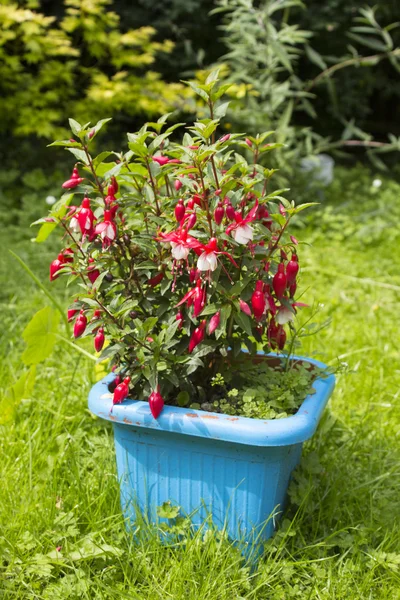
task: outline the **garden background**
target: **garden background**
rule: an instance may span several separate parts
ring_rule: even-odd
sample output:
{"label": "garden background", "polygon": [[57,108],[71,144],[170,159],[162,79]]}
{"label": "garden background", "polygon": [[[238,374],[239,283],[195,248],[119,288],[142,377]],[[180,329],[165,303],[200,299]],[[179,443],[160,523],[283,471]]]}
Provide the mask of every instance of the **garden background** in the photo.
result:
{"label": "garden background", "polygon": [[[400,176],[398,164],[400,127],[400,13],[395,1],[370,2],[271,0],[171,0],[164,2],[118,0],[0,1],[0,169],[1,277],[0,522],[0,598],[71,599],[79,598],[220,599],[400,599],[400,425],[399,396],[400,376],[398,343]],[[303,339],[303,352],[341,369],[332,403],[296,474],[290,492],[290,502],[277,533],[254,572],[244,565],[238,552],[221,536],[196,536],[170,548],[161,545],[152,527],[142,523],[135,544],[126,533],[120,511],[111,429],[91,416],[86,407],[86,393],[105,368],[92,360],[90,344],[77,352],[62,325],[47,319],[42,328],[28,325],[36,311],[55,302],[67,307],[67,295],[59,281],[48,283],[48,265],[58,252],[57,241],[31,242],[38,230],[29,226],[57,200],[72,163],[65,151],[46,148],[54,139],[68,136],[68,116],[83,122],[112,116],[111,126],[100,139],[102,147],[125,145],[125,133],[169,110],[176,122],[192,118],[196,100],[179,82],[186,79],[203,81],[210,68],[220,65],[220,76],[229,83],[230,117],[222,122],[225,132],[274,130],[276,142],[284,144],[271,166],[279,168],[279,177],[296,201],[319,201],[319,206],[298,222],[298,237],[312,242],[301,247],[304,300],[318,309],[319,333]],[[333,177],[321,173],[321,154],[334,159]],[[43,338],[42,352],[28,352],[31,336]]]}

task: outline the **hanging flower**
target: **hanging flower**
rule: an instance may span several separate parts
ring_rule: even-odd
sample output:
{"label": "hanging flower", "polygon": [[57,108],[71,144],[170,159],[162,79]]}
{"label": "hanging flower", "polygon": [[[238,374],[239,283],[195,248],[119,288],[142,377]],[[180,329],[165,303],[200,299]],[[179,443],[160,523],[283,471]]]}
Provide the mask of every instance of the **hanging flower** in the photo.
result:
{"label": "hanging flower", "polygon": [[200,242],[191,236],[189,236],[186,229],[181,228],[168,234],[162,233],[159,234],[158,241],[165,242],[169,242],[171,246],[171,254],[175,260],[185,260],[188,256],[190,249],[195,249],[203,247]]}
{"label": "hanging flower", "polygon": [[116,226],[112,219],[112,215],[110,210],[104,210],[104,220],[96,225],[94,232],[101,237],[103,244],[103,248],[109,247],[116,237],[117,229],[116,231]]}
{"label": "hanging flower", "polygon": [[238,210],[234,215],[235,223],[229,225],[226,231],[227,236],[231,233],[235,241],[239,244],[246,245],[250,241],[252,241],[254,232],[252,227],[248,224],[255,220],[258,208],[258,201],[257,199],[253,207],[249,212],[246,217],[243,218],[240,212]]}
{"label": "hanging flower", "polygon": [[217,242],[216,238],[211,238],[209,242],[206,246],[200,245],[203,251],[200,255],[197,262],[197,267],[199,271],[214,271],[217,267],[217,256],[222,254],[227,256],[230,261],[234,266],[238,268],[237,264],[233,258],[230,253],[218,250]]}
{"label": "hanging flower", "polygon": [[160,414],[161,413],[164,406],[164,400],[161,394],[160,393],[160,388],[158,385],[157,391],[153,391],[149,397],[149,406],[152,414],[155,419],[157,419]]}

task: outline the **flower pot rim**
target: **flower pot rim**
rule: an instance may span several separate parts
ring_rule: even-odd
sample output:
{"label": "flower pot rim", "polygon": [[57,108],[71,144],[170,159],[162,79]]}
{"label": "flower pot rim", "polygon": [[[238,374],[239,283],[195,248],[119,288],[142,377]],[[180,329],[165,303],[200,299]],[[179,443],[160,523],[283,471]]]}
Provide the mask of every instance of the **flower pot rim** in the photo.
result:
{"label": "flower pot rim", "polygon": [[[116,405],[112,406],[112,395],[107,388],[116,376],[112,372],[95,384],[89,394],[89,408],[93,414],[103,419],[116,423],[148,430],[179,433],[189,436],[200,437],[240,444],[265,447],[290,445],[304,442],[314,434],[324,409],[335,386],[335,377],[332,373],[325,378],[317,378],[313,383],[315,393],[306,397],[297,412],[293,415],[279,419],[258,419],[166,405],[158,418],[154,420],[147,401],[128,400]],[[307,357],[292,355],[293,360],[306,362],[324,369],[328,367],[324,363]],[[271,353],[265,356],[277,357],[282,355]]]}

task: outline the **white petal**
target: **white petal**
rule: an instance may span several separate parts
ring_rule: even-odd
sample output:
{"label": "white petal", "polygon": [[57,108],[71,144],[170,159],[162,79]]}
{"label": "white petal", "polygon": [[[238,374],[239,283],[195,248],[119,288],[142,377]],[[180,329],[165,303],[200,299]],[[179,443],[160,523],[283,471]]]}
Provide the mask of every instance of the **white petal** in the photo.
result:
{"label": "white petal", "polygon": [[288,309],[284,307],[281,307],[278,312],[275,319],[277,324],[282,325],[284,325],[290,321],[294,321],[294,314]]}
{"label": "white petal", "polygon": [[110,224],[106,227],[105,231],[105,235],[108,239],[113,240],[114,240],[115,236],[115,230],[112,224]]}
{"label": "white petal", "polygon": [[199,257],[197,263],[197,268],[201,271],[208,271],[209,269],[209,264],[207,258],[207,253],[204,251]]}
{"label": "white petal", "polygon": [[80,228],[78,220],[76,217],[72,217],[70,223],[70,229],[74,232],[76,233],[80,232]]}
{"label": "white petal", "polygon": [[214,271],[217,267],[217,255],[213,252],[208,252],[204,251],[199,257],[197,263],[197,268],[201,271]]}
{"label": "white petal", "polygon": [[246,224],[246,225],[239,226],[238,228],[233,231],[233,236],[236,242],[244,245],[248,243],[249,241],[253,239],[253,231],[252,227]]}
{"label": "white petal", "polygon": [[215,253],[213,252],[209,253],[208,252],[207,258],[209,265],[209,270],[214,271],[217,267],[217,257]]}
{"label": "white petal", "polygon": [[181,260],[186,259],[189,253],[189,248],[186,248],[184,245],[171,242],[172,252],[172,256],[177,260]]}

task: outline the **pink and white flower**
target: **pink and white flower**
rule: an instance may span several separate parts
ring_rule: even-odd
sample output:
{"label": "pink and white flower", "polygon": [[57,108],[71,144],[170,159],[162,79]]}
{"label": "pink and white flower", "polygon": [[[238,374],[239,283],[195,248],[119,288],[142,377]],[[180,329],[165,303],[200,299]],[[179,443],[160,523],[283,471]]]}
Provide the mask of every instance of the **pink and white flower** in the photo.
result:
{"label": "pink and white flower", "polygon": [[249,223],[253,222],[256,218],[258,207],[258,201],[257,199],[253,207],[249,212],[246,217],[242,217],[240,211],[234,213],[235,223],[229,225],[226,231],[227,236],[232,232],[232,236],[237,243],[242,245],[246,245],[253,240],[254,231],[252,227]]}
{"label": "pink and white flower", "polygon": [[103,222],[97,224],[95,228],[95,233],[101,237],[103,244],[103,248],[109,247],[116,237],[117,231],[116,226],[112,219],[112,214],[110,210],[104,210],[104,218]]}
{"label": "pink and white flower", "polygon": [[197,262],[197,267],[199,271],[214,271],[217,267],[218,262],[217,257],[219,255],[226,255],[232,264],[238,268],[238,266],[231,255],[227,252],[219,251],[216,238],[211,238],[207,245],[200,245],[203,251],[200,255]]}

